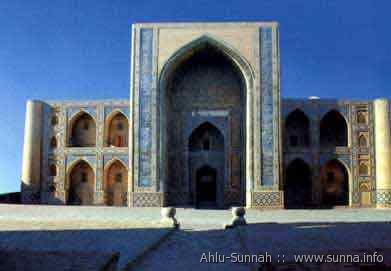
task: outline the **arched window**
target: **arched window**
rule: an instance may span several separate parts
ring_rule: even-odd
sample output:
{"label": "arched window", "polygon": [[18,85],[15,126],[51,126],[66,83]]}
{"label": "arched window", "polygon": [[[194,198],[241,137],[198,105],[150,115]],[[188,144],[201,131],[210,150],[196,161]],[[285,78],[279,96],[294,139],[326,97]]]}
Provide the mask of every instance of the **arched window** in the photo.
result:
{"label": "arched window", "polygon": [[128,120],[125,115],[120,112],[118,112],[111,118],[110,118],[107,124],[108,127],[106,133],[106,146],[117,147],[127,147],[128,145],[128,141],[129,127]]}
{"label": "arched window", "polygon": [[346,147],[348,144],[348,127],[346,122],[343,116],[337,110],[332,110],[326,114],[322,119],[320,123],[320,143],[322,147]]}
{"label": "arched window", "polygon": [[74,120],[71,123],[71,135],[69,145],[72,147],[96,147],[96,127],[95,120],[88,114],[83,111],[80,115],[76,116]]}
{"label": "arched window", "polygon": [[95,180],[95,175],[93,170],[89,164],[85,161],[81,160],[74,165],[68,176],[67,189],[67,204],[74,205],[93,205],[94,194]]}
{"label": "arched window", "polygon": [[49,168],[49,174],[52,178],[53,177],[57,176],[57,166],[55,164],[51,164]]}
{"label": "arched window", "polygon": [[220,131],[213,125],[208,122],[205,122],[196,128],[192,133],[189,139],[189,151],[224,151],[224,138]]}
{"label": "arched window", "polygon": [[296,109],[287,116],[285,123],[285,142],[287,146],[296,147],[304,147],[309,146],[310,136],[310,122],[308,118],[305,113],[298,109]]}

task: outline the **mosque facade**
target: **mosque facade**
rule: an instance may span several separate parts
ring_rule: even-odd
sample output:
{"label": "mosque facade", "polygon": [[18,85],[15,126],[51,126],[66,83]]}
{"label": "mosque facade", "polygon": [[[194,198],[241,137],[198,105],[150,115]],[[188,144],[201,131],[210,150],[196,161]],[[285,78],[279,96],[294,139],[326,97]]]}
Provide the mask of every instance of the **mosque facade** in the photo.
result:
{"label": "mosque facade", "polygon": [[390,107],[388,99],[364,100],[310,99],[281,98],[279,40],[278,24],[274,22],[252,22],[248,23],[150,23],[134,24],[132,28],[130,100],[72,101],[49,101],[31,100],[27,101],[22,174],[22,202],[31,204],[98,205],[137,207],[181,206],[223,208],[234,206],[245,206],[249,208],[310,208],[361,207],[384,208],[391,207],[391,158]]}

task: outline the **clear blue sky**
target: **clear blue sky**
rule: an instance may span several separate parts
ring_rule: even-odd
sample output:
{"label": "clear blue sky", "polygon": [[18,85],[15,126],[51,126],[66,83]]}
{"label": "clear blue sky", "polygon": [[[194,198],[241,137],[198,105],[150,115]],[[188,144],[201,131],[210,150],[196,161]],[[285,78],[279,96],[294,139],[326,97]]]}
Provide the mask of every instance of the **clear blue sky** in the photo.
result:
{"label": "clear blue sky", "polygon": [[284,97],[304,97],[311,96],[364,99],[382,96],[391,97],[391,49],[390,20],[391,1],[348,1],[286,0],[274,1],[254,0],[202,0],[198,1],[180,0],[175,1],[127,0],[61,0],[31,1],[1,0],[0,5],[0,106],[2,110],[0,118],[0,192],[19,191],[25,107],[26,99],[80,99],[127,98],[129,90],[130,26],[133,22],[166,21],[278,21],[280,25],[281,66],[282,70],[282,92]]}

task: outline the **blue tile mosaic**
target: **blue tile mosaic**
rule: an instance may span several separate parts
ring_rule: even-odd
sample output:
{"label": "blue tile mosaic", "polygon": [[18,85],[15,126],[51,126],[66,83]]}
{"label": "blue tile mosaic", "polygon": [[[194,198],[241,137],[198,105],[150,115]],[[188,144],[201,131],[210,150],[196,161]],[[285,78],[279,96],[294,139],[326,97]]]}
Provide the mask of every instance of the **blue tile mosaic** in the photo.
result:
{"label": "blue tile mosaic", "polygon": [[261,135],[262,145],[262,166],[261,164],[262,172],[261,185],[270,186],[274,184],[274,167],[273,163],[274,157],[274,131],[273,125],[274,109],[275,111],[274,104],[273,77],[273,62],[272,31],[272,27],[265,27],[260,30],[261,70],[261,83],[262,91],[261,89],[262,111]]}
{"label": "blue tile mosaic", "polygon": [[140,111],[139,128],[139,181],[138,185],[142,187],[147,187],[152,185],[151,178],[152,130],[152,107],[151,103],[152,97],[153,67],[152,65],[153,61],[153,29],[141,29],[140,32],[140,41],[141,39],[139,61],[140,65],[139,82],[139,113]]}

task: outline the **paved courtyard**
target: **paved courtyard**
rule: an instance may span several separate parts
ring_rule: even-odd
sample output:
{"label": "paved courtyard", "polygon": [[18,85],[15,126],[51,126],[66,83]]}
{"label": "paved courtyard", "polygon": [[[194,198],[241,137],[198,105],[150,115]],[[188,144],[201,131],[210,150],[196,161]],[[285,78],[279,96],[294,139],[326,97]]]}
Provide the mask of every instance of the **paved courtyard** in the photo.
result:
{"label": "paved courtyard", "polygon": [[267,253],[273,256],[273,260],[277,259],[277,255],[284,255],[286,262],[291,261],[293,256],[299,253],[325,253],[331,252],[352,253],[358,250],[378,251],[388,257],[391,246],[391,211],[370,209],[302,210],[247,210],[246,217],[249,225],[240,229],[224,230],[223,225],[231,220],[230,210],[211,210],[177,209],[177,218],[181,224],[181,229],[174,231],[160,224],[160,208],[134,208],[46,206],[0,205],[0,251],[25,250],[39,252],[79,252],[88,253],[93,252],[109,255],[119,254],[119,267],[131,270],[247,270],[261,266],[263,264],[234,263],[227,259],[224,263],[214,264],[200,261],[204,253],[208,254],[228,256],[234,253],[242,255],[263,254]]}

